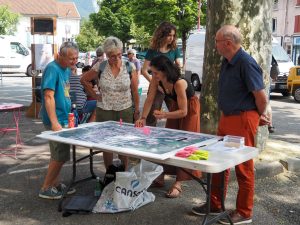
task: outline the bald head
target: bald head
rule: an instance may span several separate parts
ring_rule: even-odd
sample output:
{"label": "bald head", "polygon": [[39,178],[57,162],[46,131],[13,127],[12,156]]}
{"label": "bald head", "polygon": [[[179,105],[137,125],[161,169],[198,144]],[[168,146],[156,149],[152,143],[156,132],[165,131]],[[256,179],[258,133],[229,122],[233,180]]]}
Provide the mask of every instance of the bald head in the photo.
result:
{"label": "bald head", "polygon": [[219,29],[217,33],[219,33],[224,39],[228,39],[232,40],[233,43],[239,45],[242,43],[242,37],[240,32],[238,28],[232,25],[224,25]]}

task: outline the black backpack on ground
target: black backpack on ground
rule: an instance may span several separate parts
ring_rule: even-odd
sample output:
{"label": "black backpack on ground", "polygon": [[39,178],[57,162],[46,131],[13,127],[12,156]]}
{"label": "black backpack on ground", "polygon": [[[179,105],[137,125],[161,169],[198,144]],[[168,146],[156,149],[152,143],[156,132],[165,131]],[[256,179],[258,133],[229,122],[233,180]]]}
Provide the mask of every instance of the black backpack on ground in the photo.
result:
{"label": "black backpack on ground", "polygon": [[109,166],[104,177],[103,182],[104,187],[106,186],[113,181],[115,181],[116,176],[116,172],[124,172],[125,170],[125,168],[123,164],[122,164],[118,166],[112,165]]}

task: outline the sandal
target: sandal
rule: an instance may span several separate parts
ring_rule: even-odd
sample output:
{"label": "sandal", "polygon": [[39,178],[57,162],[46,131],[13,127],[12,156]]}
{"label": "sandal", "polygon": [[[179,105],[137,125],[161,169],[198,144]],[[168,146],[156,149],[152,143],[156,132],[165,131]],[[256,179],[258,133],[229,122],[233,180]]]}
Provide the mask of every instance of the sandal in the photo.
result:
{"label": "sandal", "polygon": [[166,194],[166,197],[169,198],[175,198],[179,197],[182,191],[182,189],[180,185],[176,185],[176,184],[175,182]]}

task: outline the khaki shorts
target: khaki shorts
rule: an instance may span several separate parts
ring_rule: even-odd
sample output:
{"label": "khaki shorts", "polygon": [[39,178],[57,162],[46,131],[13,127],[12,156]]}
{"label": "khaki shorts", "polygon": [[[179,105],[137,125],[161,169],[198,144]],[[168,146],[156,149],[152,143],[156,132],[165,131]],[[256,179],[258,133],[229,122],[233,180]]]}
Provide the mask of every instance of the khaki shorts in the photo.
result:
{"label": "khaki shorts", "polygon": [[[53,141],[49,141],[50,151],[51,155],[51,159],[57,161],[61,162],[65,162],[70,160],[70,146],[71,145],[58,142]],[[51,130],[49,126],[45,126],[45,127],[47,130]]]}
{"label": "khaki shorts", "polygon": [[120,118],[122,118],[122,121],[128,123],[133,123],[133,109],[131,106],[130,108],[119,111],[109,110],[104,110],[100,108],[97,107],[96,112],[96,121],[99,122],[103,122],[111,120],[114,121],[120,121]]}

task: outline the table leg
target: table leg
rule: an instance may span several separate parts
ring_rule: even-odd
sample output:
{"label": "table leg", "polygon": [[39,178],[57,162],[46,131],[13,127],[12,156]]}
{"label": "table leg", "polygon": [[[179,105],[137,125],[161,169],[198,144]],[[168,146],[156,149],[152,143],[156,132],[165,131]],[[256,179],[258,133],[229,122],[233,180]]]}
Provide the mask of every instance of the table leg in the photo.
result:
{"label": "table leg", "polygon": [[15,157],[16,159],[16,154],[19,148],[21,148],[21,146],[20,146],[22,143],[20,133],[19,124],[20,116],[21,118],[20,108],[15,110],[14,109],[13,114],[16,130],[16,140],[15,153]]}
{"label": "table leg", "polygon": [[209,172],[207,175],[207,179],[206,184],[207,184],[206,195],[206,214],[203,219],[202,221],[202,225],[204,225],[209,224],[208,217],[208,216],[210,213],[210,205],[211,189],[211,184],[212,176]]}
{"label": "table leg", "polygon": [[[61,212],[62,210],[63,201],[65,200],[67,192],[71,187],[76,185],[78,183],[84,182],[88,180],[95,179],[96,179],[96,176],[93,169],[93,156],[97,154],[103,152],[101,151],[93,151],[93,149],[90,149],[89,154],[78,159],[76,159],[76,146],[74,145],[72,145],[72,178],[69,183],[69,184],[64,192],[63,194],[62,192],[62,197],[60,201],[59,200],[58,211]],[[91,176],[78,180],[76,180],[77,172],[77,163],[88,158],[89,158],[90,166],[90,170]]]}
{"label": "table leg", "polygon": [[214,224],[220,220],[221,219],[226,217],[229,221],[231,225],[233,225],[233,224],[230,217],[229,218],[229,213],[226,211],[224,202],[225,200],[224,196],[225,178],[225,171],[222,172],[222,177],[220,189],[222,194],[221,195],[221,200],[222,212],[215,216],[209,218],[211,203],[210,201],[211,197],[212,178],[212,174],[211,173],[207,173],[206,180],[206,182],[202,181],[203,180],[199,178],[194,176],[193,174],[188,171],[184,169],[182,169],[184,172],[188,174],[196,181],[201,185],[206,194],[206,214],[203,219],[202,221],[202,225],[210,225]]}
{"label": "table leg", "polygon": [[[221,195],[221,205],[222,211],[226,212],[225,211],[225,200],[224,196],[225,192],[224,194],[225,186],[225,171],[222,172],[221,180],[222,178],[221,182],[221,186],[220,189],[222,194]],[[227,212],[226,217],[230,223],[232,225],[234,225],[228,213]]]}
{"label": "table leg", "polygon": [[76,158],[76,146],[74,145],[72,145],[72,177],[68,185],[67,186],[66,190],[64,190],[63,194],[62,192],[62,197],[59,202],[58,207],[58,211],[61,212],[62,210],[62,208],[63,202],[66,197],[68,191],[75,183],[76,176],[77,170],[77,168],[76,163],[77,163]]}

